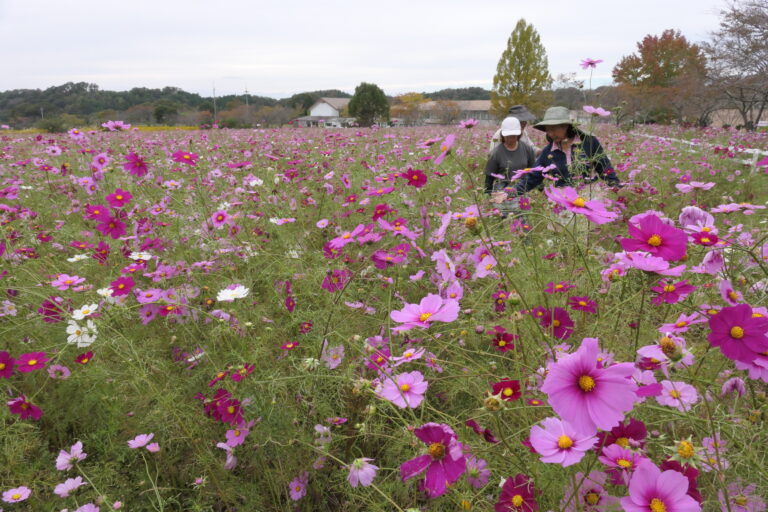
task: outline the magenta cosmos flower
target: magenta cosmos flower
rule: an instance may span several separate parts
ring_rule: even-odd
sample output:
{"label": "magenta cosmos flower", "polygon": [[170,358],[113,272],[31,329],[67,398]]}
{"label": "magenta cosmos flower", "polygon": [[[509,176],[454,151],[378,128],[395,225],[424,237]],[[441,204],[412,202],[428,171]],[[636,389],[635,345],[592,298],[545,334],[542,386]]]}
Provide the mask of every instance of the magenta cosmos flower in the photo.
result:
{"label": "magenta cosmos flower", "polygon": [[427,176],[423,171],[416,169],[408,168],[406,172],[400,174],[400,177],[407,180],[407,184],[416,188],[420,188],[424,186],[428,181]]}
{"label": "magenta cosmos flower", "polygon": [[195,166],[199,157],[197,154],[189,152],[182,151],[178,151],[174,153],[173,152],[172,157],[174,161],[180,163],[184,163],[191,166]]}
{"label": "magenta cosmos flower", "polygon": [[730,359],[750,364],[758,354],[768,351],[768,338],[766,334],[768,330],[768,317],[753,313],[752,307],[747,304],[741,304],[736,306],[724,307],[716,314],[709,318],[709,326],[711,330],[708,336],[708,340],[712,346],[719,347],[723,354]]}
{"label": "magenta cosmos flower", "polygon": [[585,435],[575,431],[569,423],[553,417],[543,419],[541,426],[537,425],[532,427],[530,435],[530,443],[536,451],[541,456],[540,461],[547,463],[556,463],[566,467],[578,463],[584,456],[586,452],[592,448],[597,440],[596,436]]}
{"label": "magenta cosmos flower", "polygon": [[563,356],[558,361],[547,365],[548,373],[541,390],[548,395],[550,404],[557,414],[574,426],[578,432],[593,435],[597,429],[609,430],[624,419],[624,413],[632,409],[634,403],[637,386],[631,378],[635,367],[630,363],[622,363],[603,368],[598,365],[599,346],[597,338],[585,338],[581,346],[575,353]]}
{"label": "magenta cosmos flower", "polygon": [[13,357],[6,351],[0,351],[0,378],[10,378],[13,373],[13,369],[15,361]]}
{"label": "magenta cosmos flower", "polygon": [[685,299],[689,294],[696,290],[697,287],[689,284],[687,280],[673,283],[669,280],[661,280],[656,286],[650,289],[656,294],[651,300],[654,305],[661,305],[662,303],[673,304]]}
{"label": "magenta cosmos flower", "polygon": [[687,494],[689,483],[688,479],[680,473],[672,470],[662,471],[650,462],[644,462],[638,467],[629,484],[629,496],[622,498],[620,502],[625,512],[701,512],[701,506],[696,500]]}
{"label": "magenta cosmos flower", "polygon": [[127,171],[132,175],[140,177],[145,176],[148,172],[148,167],[146,163],[139,155],[134,152],[132,152],[125,156],[126,161],[123,165],[123,169]]}
{"label": "magenta cosmos flower", "polygon": [[448,485],[453,484],[466,471],[466,460],[462,450],[462,446],[453,430],[445,424],[427,423],[414,430],[415,436],[428,445],[427,453],[405,462],[400,467],[401,480],[405,481],[420,474],[426,470],[426,475],[424,486],[429,496],[433,498],[438,497],[445,493]]}
{"label": "magenta cosmos flower", "polygon": [[602,202],[595,200],[588,200],[580,196],[574,188],[570,187],[562,187],[560,188],[552,186],[545,190],[545,194],[550,200],[574,213],[583,215],[592,222],[598,224],[604,224],[615,220],[618,216],[618,214],[608,211]]}
{"label": "magenta cosmos flower", "polygon": [[26,353],[19,356],[15,363],[19,372],[24,373],[31,372],[43,368],[48,361],[45,352],[35,352],[31,353]]}
{"label": "magenta cosmos flower", "polygon": [[390,313],[391,320],[403,324],[394,328],[395,331],[406,331],[416,327],[429,328],[432,322],[438,321],[445,322],[451,322],[457,319],[459,310],[459,305],[458,301],[449,299],[444,299],[435,294],[429,294],[421,300],[419,304],[406,304],[402,310],[395,310]]}
{"label": "magenta cosmos flower", "polygon": [[413,371],[399,374],[393,377],[383,377],[384,381],[377,395],[382,398],[390,401],[402,409],[408,407],[413,408],[418,407],[424,398],[424,394],[428,387],[428,382],[424,380],[423,374],[418,371]]}
{"label": "magenta cosmos flower", "polygon": [[522,474],[518,474],[514,477],[507,478],[504,483],[498,500],[494,507],[495,512],[535,512],[540,509],[536,500],[537,496],[541,491],[537,490],[531,480],[526,476]]}
{"label": "magenta cosmos flower", "polygon": [[119,188],[117,188],[113,193],[106,196],[106,200],[110,207],[115,208],[120,208],[124,206],[130,202],[133,197],[130,192]]}
{"label": "magenta cosmos flower", "polygon": [[657,216],[653,214],[647,214],[640,219],[636,227],[633,223],[628,224],[629,233],[633,238],[622,238],[619,243],[627,251],[644,251],[668,261],[676,261],[684,258],[686,254],[687,234],[683,231],[665,223]]}

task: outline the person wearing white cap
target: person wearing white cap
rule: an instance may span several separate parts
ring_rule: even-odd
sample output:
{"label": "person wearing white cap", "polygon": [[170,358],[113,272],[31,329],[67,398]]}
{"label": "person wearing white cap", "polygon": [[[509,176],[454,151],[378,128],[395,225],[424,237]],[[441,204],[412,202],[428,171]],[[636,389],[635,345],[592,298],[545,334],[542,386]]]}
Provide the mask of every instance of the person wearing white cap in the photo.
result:
{"label": "person wearing white cap", "polygon": [[[537,157],[541,151],[530,139],[526,131],[526,126],[535,120],[535,116],[523,105],[515,105],[509,108],[508,115],[507,117],[512,117],[517,118],[520,122],[522,131],[521,140],[533,147],[536,152]],[[489,149],[489,155],[501,142],[501,127],[492,136]]]}
{"label": "person wearing white cap", "polygon": [[515,172],[522,169],[533,167],[536,157],[534,148],[522,140],[523,131],[519,120],[514,117],[508,117],[503,120],[500,131],[501,143],[491,153],[485,167],[485,192],[492,195],[492,201],[498,204],[504,218],[514,207],[514,189],[504,190],[510,187],[511,179]]}

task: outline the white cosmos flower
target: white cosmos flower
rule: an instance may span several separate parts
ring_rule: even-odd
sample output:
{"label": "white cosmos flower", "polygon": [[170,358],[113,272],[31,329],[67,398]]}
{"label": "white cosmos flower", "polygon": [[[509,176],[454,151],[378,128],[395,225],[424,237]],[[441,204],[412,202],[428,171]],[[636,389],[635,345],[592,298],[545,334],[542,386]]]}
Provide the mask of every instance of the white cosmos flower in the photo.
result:
{"label": "white cosmos flower", "polygon": [[76,310],[72,314],[72,318],[76,320],[81,320],[89,316],[95,312],[98,308],[98,304],[87,304]]}
{"label": "white cosmos flower", "polygon": [[146,252],[132,252],[129,257],[130,258],[134,260],[142,260],[146,261],[151,260],[152,256],[150,253]]}
{"label": "white cosmos flower", "polygon": [[257,177],[249,181],[249,186],[259,186],[263,185],[263,180]]}
{"label": "white cosmos flower", "polygon": [[72,256],[74,257],[67,258],[67,261],[72,263],[83,260],[89,258],[89,256],[85,254],[80,254],[76,255]]}
{"label": "white cosmos flower", "polygon": [[86,347],[92,344],[96,339],[98,332],[96,327],[92,320],[87,320],[85,326],[81,326],[73,320],[69,320],[66,331],[68,335],[67,342],[70,344],[75,344],[80,348]]}
{"label": "white cosmos flower", "polygon": [[217,295],[217,300],[221,302],[231,302],[237,299],[243,298],[249,295],[250,290],[242,285],[238,285],[233,288],[227,288],[220,291]]}

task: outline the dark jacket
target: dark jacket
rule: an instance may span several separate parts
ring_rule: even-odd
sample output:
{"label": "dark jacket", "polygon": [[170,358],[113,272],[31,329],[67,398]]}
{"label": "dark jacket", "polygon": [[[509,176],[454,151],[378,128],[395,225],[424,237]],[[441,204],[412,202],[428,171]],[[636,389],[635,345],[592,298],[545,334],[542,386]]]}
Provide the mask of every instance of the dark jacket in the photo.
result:
{"label": "dark jacket", "polygon": [[[547,172],[547,174],[558,178],[554,185],[558,187],[573,185],[576,180],[582,179],[591,180],[594,173],[613,187],[621,184],[614,171],[611,163],[597,138],[576,129],[581,142],[571,146],[571,163],[569,167],[564,151],[553,149],[553,141],[547,136],[549,143],[544,147],[535,164],[536,167],[546,167],[553,164],[557,167]],[[535,171],[521,177],[517,185],[517,194],[523,194],[539,186],[545,180],[541,171]]]}

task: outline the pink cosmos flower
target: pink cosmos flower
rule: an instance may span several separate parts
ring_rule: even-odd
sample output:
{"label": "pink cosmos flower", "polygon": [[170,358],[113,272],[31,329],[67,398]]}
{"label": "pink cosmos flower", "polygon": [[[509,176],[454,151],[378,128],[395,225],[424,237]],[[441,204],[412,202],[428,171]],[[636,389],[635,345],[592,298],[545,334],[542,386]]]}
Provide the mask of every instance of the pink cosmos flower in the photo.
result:
{"label": "pink cosmos flower", "polygon": [[563,356],[556,362],[547,365],[548,372],[541,390],[548,395],[550,404],[557,414],[574,426],[577,431],[587,434],[593,434],[598,429],[609,430],[623,419],[625,413],[633,408],[637,386],[631,379],[634,369],[632,363],[620,363],[605,368],[598,364],[599,347],[597,338],[585,338],[581,346],[575,353]]}
{"label": "pink cosmos flower", "polygon": [[114,281],[110,283],[110,288],[112,291],[112,296],[114,297],[128,295],[130,294],[135,285],[133,278],[129,276],[130,277],[121,277]]}
{"label": "pink cosmos flower", "polygon": [[619,261],[619,265],[624,265],[625,267],[632,268],[647,272],[653,272],[667,276],[681,276],[686,267],[684,264],[675,267],[671,267],[668,261],[660,257],[654,256],[647,252],[639,251],[634,252],[627,252],[617,253],[616,256]]}
{"label": "pink cosmos flower", "polygon": [[51,282],[51,286],[57,288],[58,290],[65,291],[72,287],[75,287],[85,281],[85,278],[77,276],[71,276],[67,274],[59,274],[55,280]]}
{"label": "pink cosmos flower", "polygon": [[7,491],[3,492],[2,497],[3,501],[7,503],[15,503],[23,501],[27,499],[31,495],[31,491],[28,487],[24,486],[19,486],[21,487],[14,488]]}
{"label": "pink cosmos flower", "polygon": [[668,470],[663,472],[650,461],[644,461],[635,472],[629,484],[629,496],[620,499],[621,505],[626,512],[647,512],[652,511],[681,512],[698,512],[702,510],[701,505],[693,498],[687,494],[689,483],[688,479],[678,471]]}
{"label": "pink cosmos flower", "polygon": [[601,63],[604,61],[601,59],[595,59],[587,58],[582,60],[580,64],[581,68],[585,70],[588,68],[596,68],[597,64]]}
{"label": "pink cosmos flower", "polygon": [[123,165],[123,169],[127,171],[132,175],[139,177],[145,176],[148,172],[148,168],[147,164],[139,155],[134,152],[131,152],[125,156],[126,161]]}
{"label": "pink cosmos flower", "polygon": [[637,452],[618,444],[611,444],[603,448],[598,460],[608,467],[614,470],[631,472],[635,471],[640,464],[648,459]]}
{"label": "pink cosmos flower", "polygon": [[518,474],[514,477],[510,477],[505,480],[498,500],[494,506],[494,512],[535,512],[539,510],[539,506],[536,500],[541,491],[536,488],[532,480],[524,474]]}
{"label": "pink cosmos flower", "polygon": [[541,325],[546,329],[552,328],[552,335],[558,339],[565,340],[570,337],[574,330],[574,323],[565,309],[558,307],[556,307],[551,310],[544,310],[543,314],[540,318]]}
{"label": "pink cosmos flower", "polygon": [[347,269],[340,270],[339,268],[327,273],[321,285],[322,288],[330,292],[334,292],[343,289],[352,276],[352,272]]}
{"label": "pink cosmos flower", "polygon": [[549,282],[545,290],[544,289],[545,293],[553,294],[556,293],[563,293],[576,287],[570,283],[566,281],[560,281],[559,283]]}
{"label": "pink cosmos flower", "polygon": [[650,289],[656,294],[651,300],[653,304],[658,305],[663,303],[672,304],[682,301],[698,287],[688,284],[687,279],[673,284],[668,280],[662,280],[654,287]]}
{"label": "pink cosmos flower", "polygon": [[197,154],[183,151],[178,151],[174,153],[173,152],[172,157],[174,161],[180,163],[184,163],[191,166],[195,166],[199,157]]}
{"label": "pink cosmos flower", "polygon": [[347,479],[350,484],[354,489],[358,484],[364,487],[370,486],[374,478],[375,478],[378,467],[369,463],[374,459],[366,458],[357,458],[353,463],[348,466],[349,472]]}
{"label": "pink cosmos flower", "polygon": [[326,345],[321,356],[321,358],[329,369],[334,369],[340,365],[344,358],[344,345],[338,345],[330,348]]}
{"label": "pink cosmos flower", "polygon": [[405,462],[400,465],[400,475],[403,482],[426,471],[424,487],[430,497],[435,498],[440,496],[446,492],[447,486],[457,481],[466,469],[466,459],[462,449],[462,445],[453,430],[445,424],[427,423],[413,431],[417,438],[428,445],[427,453]]}
{"label": "pink cosmos flower", "polygon": [[9,378],[13,375],[13,371],[15,360],[8,351],[0,351],[0,378]]}
{"label": "pink cosmos flower", "polygon": [[292,480],[289,485],[289,490],[290,496],[292,500],[297,501],[306,495],[306,489],[308,482],[309,474],[308,472],[304,472]]}
{"label": "pink cosmos flower", "polygon": [[708,190],[715,186],[715,182],[707,182],[707,183],[695,181],[690,181],[692,182],[686,183],[676,184],[675,186],[680,192],[684,193],[688,193],[697,189]]}
{"label": "pink cosmos flower", "polygon": [[540,425],[533,425],[530,434],[530,443],[536,451],[541,456],[540,461],[547,463],[556,463],[566,467],[578,463],[593,446],[597,440],[597,436],[585,435],[578,432],[567,422],[554,417],[544,418]]}
{"label": "pink cosmos flower", "polygon": [[584,105],[583,108],[584,112],[594,115],[602,117],[611,116],[611,111],[604,110],[602,107],[596,107],[589,105]]}
{"label": "pink cosmos flower", "polygon": [[[87,503],[77,508],[74,512],[100,512],[100,507],[92,503]],[[118,509],[122,507],[117,507]]]}
{"label": "pink cosmos flower", "polygon": [[450,152],[456,138],[454,134],[449,134],[443,141],[440,146],[441,153],[434,161],[435,165],[439,165],[446,157]]}
{"label": "pink cosmos flower", "polygon": [[577,497],[572,498],[574,490],[571,485],[565,493],[561,502],[562,512],[603,512],[607,510],[614,510],[615,505],[618,503],[618,498],[609,495],[604,487],[607,476],[606,473],[599,471],[593,471],[585,478],[583,473],[580,472],[575,474],[575,482],[579,485]]}
{"label": "pink cosmos flower", "polygon": [[587,297],[572,296],[574,297],[569,297],[568,306],[572,309],[578,311],[584,311],[590,313],[597,313],[597,303]]}
{"label": "pink cosmos flower", "polygon": [[131,449],[135,449],[143,447],[147,445],[151,441],[154,436],[153,432],[148,434],[141,434],[137,435],[134,439],[128,441],[127,444]]}
{"label": "pink cosmos flower", "polygon": [[70,451],[60,450],[56,460],[56,469],[60,471],[64,471],[72,469],[74,463],[83,460],[87,457],[87,454],[82,451],[83,446],[80,440],[70,447]]}
{"label": "pink cosmos flower", "polygon": [[20,419],[23,420],[30,418],[35,421],[39,420],[42,417],[43,411],[38,407],[29,402],[23,394],[7,402],[10,413],[19,415]]}
{"label": "pink cosmos flower", "polygon": [[414,361],[419,359],[423,356],[425,352],[425,348],[418,349],[408,348],[403,352],[402,356],[391,357],[391,361],[394,363],[393,367],[399,366],[408,362]]}
{"label": "pink cosmos flower", "polygon": [[217,448],[225,450],[226,454],[226,458],[224,466],[224,469],[231,470],[235,468],[237,464],[237,459],[233,452],[233,447],[225,443],[219,442],[216,446]]}
{"label": "pink cosmos flower", "polygon": [[750,364],[757,355],[768,351],[768,338],[766,334],[768,330],[768,317],[754,315],[752,307],[746,303],[735,306],[724,307],[716,314],[709,318],[709,326],[711,331],[708,336],[708,340],[712,346],[719,347],[723,354],[730,359]]}
{"label": "pink cosmos flower", "polygon": [[46,356],[45,352],[35,352],[29,353],[22,354],[16,359],[15,364],[19,372],[26,373],[34,371],[45,367],[45,363],[49,361],[49,360]]}
{"label": "pink cosmos flower", "polygon": [[737,305],[743,301],[743,295],[739,292],[734,289],[732,284],[730,280],[724,279],[719,282],[719,289],[721,298],[725,301],[732,306]]}
{"label": "pink cosmos flower", "polygon": [[66,480],[66,481],[55,486],[54,490],[54,494],[58,495],[59,497],[64,498],[68,497],[70,493],[82,486],[87,485],[80,475],[75,478],[71,478]]}
{"label": "pink cosmos flower", "polygon": [[121,208],[130,202],[133,197],[130,192],[119,188],[117,188],[113,193],[106,196],[106,200],[110,207],[115,208]]}
{"label": "pink cosmos flower", "polygon": [[627,251],[644,251],[668,261],[677,261],[683,259],[686,254],[687,236],[685,232],[667,224],[654,214],[643,215],[637,226],[632,223],[628,224],[629,234],[633,237],[620,239],[621,246]]}
{"label": "pink cosmos flower", "polygon": [[657,402],[662,405],[666,405],[677,409],[683,413],[691,409],[691,406],[699,400],[699,396],[695,387],[689,384],[680,381],[672,382],[668,380],[661,381],[662,389],[662,394],[656,397]]}
{"label": "pink cosmos flower", "polygon": [[105,236],[109,236],[113,239],[117,239],[126,234],[126,227],[124,223],[116,217],[109,216],[99,219],[102,221],[95,227],[99,232]]}
{"label": "pink cosmos flower", "polygon": [[390,313],[390,316],[393,321],[403,324],[392,329],[397,332],[410,330],[415,327],[429,328],[432,322],[438,321],[443,322],[452,322],[458,318],[458,314],[460,307],[458,301],[449,299],[444,300],[439,295],[433,294],[429,294],[421,300],[419,304],[406,304],[402,310],[395,310]]}
{"label": "pink cosmos flower", "polygon": [[574,188],[570,187],[557,187],[551,186],[545,190],[545,194],[550,200],[572,212],[584,215],[587,219],[596,224],[604,224],[612,221],[618,218],[618,214],[608,211],[602,202],[595,200],[587,200],[580,196]]}
{"label": "pink cosmos flower", "polygon": [[213,227],[217,229],[226,224],[230,217],[226,211],[220,210],[215,212],[211,215],[210,220],[213,226]]}
{"label": "pink cosmos flower", "polygon": [[390,401],[394,404],[401,408],[415,408],[419,406],[423,400],[428,387],[428,383],[421,372],[417,371],[413,371],[399,374],[391,377],[388,376],[382,377],[383,382],[379,390],[377,390],[377,396]]}

